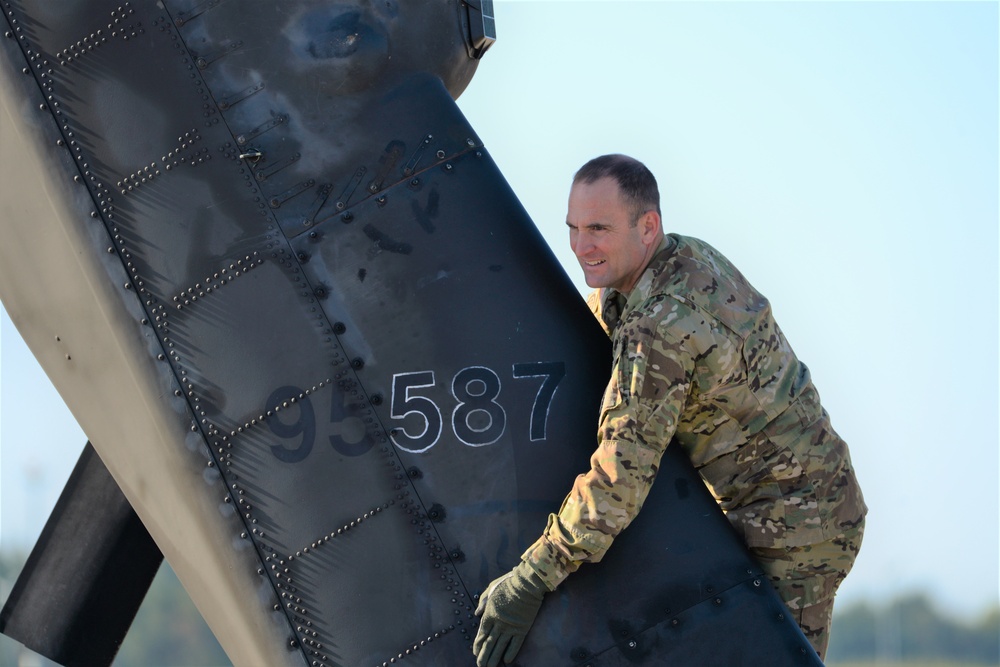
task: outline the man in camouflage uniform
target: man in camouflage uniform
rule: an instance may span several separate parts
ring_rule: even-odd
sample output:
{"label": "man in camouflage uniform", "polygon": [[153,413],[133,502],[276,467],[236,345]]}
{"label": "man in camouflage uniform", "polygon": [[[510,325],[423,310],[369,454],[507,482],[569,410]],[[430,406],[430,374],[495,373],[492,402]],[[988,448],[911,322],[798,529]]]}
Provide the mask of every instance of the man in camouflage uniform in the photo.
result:
{"label": "man in camouflage uniform", "polygon": [[600,288],[587,301],[613,342],[614,366],[601,409],[597,448],[588,473],[579,476],[558,513],[551,515],[543,535],[523,555],[521,564],[486,588],[477,611],[483,617],[474,647],[480,667],[491,667],[514,658],[546,592],[554,589],[583,562],[598,562],[616,537],[637,515],[654,480],[663,450],[671,441],[684,449],[735,528],[740,532],[821,658],[825,657],[835,591],[852,566],[861,543],[866,509],[845,442],[834,432],[805,365],[798,360],[774,320],[767,300],[715,249],[696,239],[662,233],[656,180],[643,164],[619,154],[590,160],[574,177],[567,217],[571,245],[591,287]]}

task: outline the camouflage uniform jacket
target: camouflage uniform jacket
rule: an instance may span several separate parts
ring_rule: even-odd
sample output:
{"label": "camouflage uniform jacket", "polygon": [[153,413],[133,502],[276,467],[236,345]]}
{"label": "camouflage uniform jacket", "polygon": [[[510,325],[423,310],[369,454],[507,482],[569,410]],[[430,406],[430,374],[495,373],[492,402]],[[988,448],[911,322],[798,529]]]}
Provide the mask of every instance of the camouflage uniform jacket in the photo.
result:
{"label": "camouflage uniform jacket", "polygon": [[725,513],[750,547],[782,548],[823,542],[862,520],[866,510],[845,442],[834,432],[805,365],[798,360],[772,317],[769,303],[719,251],[696,239],[669,234],[627,298],[612,289],[595,292],[587,301],[612,340],[614,368],[601,407],[597,449],[591,459],[591,471],[579,476],[558,513],[551,515],[542,537],[522,556],[553,589],[583,562],[599,562],[614,538],[638,514],[656,475],[661,455],[671,440],[684,449]]}

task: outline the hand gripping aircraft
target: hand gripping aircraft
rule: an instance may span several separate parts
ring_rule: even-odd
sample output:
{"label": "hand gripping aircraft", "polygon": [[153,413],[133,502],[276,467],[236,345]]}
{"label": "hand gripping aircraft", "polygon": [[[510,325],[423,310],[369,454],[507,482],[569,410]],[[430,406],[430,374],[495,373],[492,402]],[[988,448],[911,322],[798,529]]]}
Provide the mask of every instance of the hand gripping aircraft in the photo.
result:
{"label": "hand gripping aircraft", "polygon": [[[609,343],[456,104],[495,34],[490,0],[1,0],[0,76],[0,294],[11,318],[90,440],[45,530],[0,614],[1,631],[63,665],[109,665],[161,561],[165,556],[235,666],[347,667],[472,665],[476,596],[536,539],[593,452],[598,402],[609,370]],[[678,447],[670,447],[644,511],[599,564],[585,566],[547,599],[516,663],[526,666],[709,665],[816,665],[818,659]]]}

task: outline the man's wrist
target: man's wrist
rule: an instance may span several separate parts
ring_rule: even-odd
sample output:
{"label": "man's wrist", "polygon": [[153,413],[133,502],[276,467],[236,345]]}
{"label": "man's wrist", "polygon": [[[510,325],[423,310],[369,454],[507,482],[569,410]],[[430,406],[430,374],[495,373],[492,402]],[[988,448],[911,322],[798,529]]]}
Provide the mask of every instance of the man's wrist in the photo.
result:
{"label": "man's wrist", "polygon": [[543,534],[522,556],[522,560],[538,577],[550,591],[554,591],[575,568],[563,556]]}

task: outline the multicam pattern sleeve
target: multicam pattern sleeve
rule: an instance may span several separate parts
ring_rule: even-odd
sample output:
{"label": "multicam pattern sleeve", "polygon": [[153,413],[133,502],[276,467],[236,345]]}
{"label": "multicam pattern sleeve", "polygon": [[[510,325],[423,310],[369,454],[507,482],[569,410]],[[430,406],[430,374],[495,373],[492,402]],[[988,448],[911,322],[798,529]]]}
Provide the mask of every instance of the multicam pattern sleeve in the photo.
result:
{"label": "multicam pattern sleeve", "polygon": [[558,513],[551,515],[545,533],[523,556],[550,587],[554,588],[582,563],[599,561],[614,539],[638,514],[655,478],[664,449],[676,430],[690,387],[695,365],[693,355],[683,339],[674,335],[673,323],[692,314],[687,307],[667,297],[655,296],[641,307],[632,309],[614,339],[615,363],[602,403],[597,448],[591,458],[591,469],[578,477]]}
{"label": "multicam pattern sleeve", "polygon": [[546,531],[522,556],[553,589],[583,562],[598,562],[614,539],[637,515],[655,478],[661,455],[668,443],[682,447],[736,530],[742,534],[748,546],[780,549],[822,542],[860,524],[867,509],[854,474],[846,443],[834,432],[805,365],[798,360],[771,314],[770,304],[725,257],[698,239],[670,235],[627,299],[611,290],[587,300],[613,341],[614,367],[602,405],[596,449],[588,472],[578,477],[558,513],[550,516]]}

